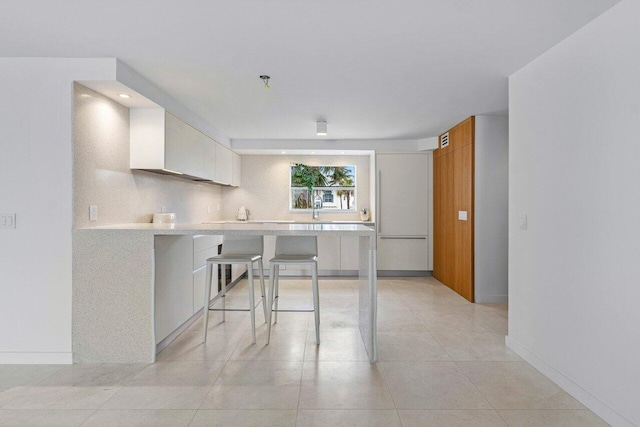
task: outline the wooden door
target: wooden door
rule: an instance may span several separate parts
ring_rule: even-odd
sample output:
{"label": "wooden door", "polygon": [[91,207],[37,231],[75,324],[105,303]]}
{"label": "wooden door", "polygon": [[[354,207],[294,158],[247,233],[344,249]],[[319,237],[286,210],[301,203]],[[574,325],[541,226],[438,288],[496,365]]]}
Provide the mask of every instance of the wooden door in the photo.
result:
{"label": "wooden door", "polygon": [[[474,224],[474,118],[470,117],[449,131],[449,146],[434,151],[434,277],[470,301],[474,301],[474,272],[473,268]],[[467,220],[459,219],[459,212],[466,212]]]}
{"label": "wooden door", "polygon": [[[453,220],[454,252],[453,281],[455,285],[455,291],[472,302],[474,297],[473,280],[473,261],[474,257],[473,248],[474,235],[473,230],[473,152],[474,146],[469,144],[453,152],[453,163],[454,211],[452,216]],[[458,216],[460,212],[467,212],[467,220],[460,220]]]}

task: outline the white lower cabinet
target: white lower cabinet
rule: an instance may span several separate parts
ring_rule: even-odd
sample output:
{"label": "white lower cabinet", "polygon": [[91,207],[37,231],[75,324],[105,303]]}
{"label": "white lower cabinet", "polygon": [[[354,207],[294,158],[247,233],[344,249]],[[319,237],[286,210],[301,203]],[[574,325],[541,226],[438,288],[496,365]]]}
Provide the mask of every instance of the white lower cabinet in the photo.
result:
{"label": "white lower cabinet", "polygon": [[[267,276],[268,274],[270,265],[269,260],[275,256],[275,248],[276,236],[264,236],[263,266]],[[286,270],[286,265],[283,265],[279,268],[282,270]]]}
{"label": "white lower cabinet", "polygon": [[156,236],[155,241],[155,325],[156,344],[163,340],[193,315],[193,238],[189,236]]}
{"label": "white lower cabinet", "polygon": [[318,270],[341,270],[341,236],[318,236]]}
{"label": "white lower cabinet", "polygon": [[[156,236],[155,241],[155,319],[156,344],[161,342],[182,325],[204,306],[204,293],[206,277],[206,259],[216,255],[218,251],[218,245],[222,243],[222,236],[208,236]],[[218,269],[214,267],[212,281],[213,285],[211,298],[215,297],[217,293]]]}
{"label": "white lower cabinet", "polygon": [[[206,279],[206,267],[203,267],[193,273],[193,311],[194,315],[197,311],[202,310],[204,303],[204,295]],[[215,275],[213,283],[217,283],[217,269],[214,268],[214,273]],[[212,289],[212,299],[216,294],[215,289]]]}
{"label": "white lower cabinet", "polygon": [[359,270],[359,237],[355,236],[342,236],[340,239],[341,246],[340,247],[340,270]]}
{"label": "white lower cabinet", "polygon": [[[342,270],[355,271],[359,270],[359,238],[355,236],[318,236],[318,267],[319,271],[338,271]],[[264,253],[263,258],[265,274],[269,273],[269,261],[275,254],[275,236],[265,236],[264,241]],[[310,275],[311,270],[306,266],[297,267],[294,265],[281,266],[281,271],[285,269],[288,275]]]}
{"label": "white lower cabinet", "polygon": [[246,264],[233,264],[232,267],[232,276],[231,280],[232,282],[239,278],[239,277],[247,271],[247,267]]}
{"label": "white lower cabinet", "polygon": [[377,270],[414,271],[421,271],[428,270],[428,262],[429,242],[427,237],[412,237],[378,237],[377,252]]}
{"label": "white lower cabinet", "polygon": [[[206,280],[206,260],[218,254],[218,245],[222,243],[222,236],[210,235],[199,235],[193,237],[193,246],[194,250],[193,263],[193,314],[202,309],[204,305],[204,295]],[[217,294],[218,270],[215,265],[212,274],[212,285],[211,299],[213,299]]]}

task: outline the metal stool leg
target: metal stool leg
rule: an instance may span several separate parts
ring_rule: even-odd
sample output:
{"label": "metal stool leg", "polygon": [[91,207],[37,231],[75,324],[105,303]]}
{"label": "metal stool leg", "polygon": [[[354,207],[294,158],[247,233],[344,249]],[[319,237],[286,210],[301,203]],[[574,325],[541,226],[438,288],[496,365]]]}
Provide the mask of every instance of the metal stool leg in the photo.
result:
{"label": "metal stool leg", "polygon": [[203,342],[206,342],[207,336],[208,321],[209,315],[209,310],[211,290],[212,275],[213,263],[207,263],[206,270],[205,292],[203,314],[204,323],[203,338]]}
{"label": "metal stool leg", "polygon": [[265,283],[263,266],[263,262],[261,258],[258,261],[260,280],[262,298],[262,302],[265,321],[265,324],[267,321],[267,304],[266,302]]}
{"label": "metal stool leg", "polygon": [[316,340],[317,344],[320,344],[319,325],[320,321],[319,300],[318,277],[317,267],[317,263],[312,263],[312,280],[313,296],[314,308],[315,320]]}
{"label": "metal stool leg", "polygon": [[268,345],[270,340],[271,326],[271,319],[273,311],[272,310],[274,298],[274,292],[275,286],[274,282],[275,272],[275,264],[271,262],[270,267],[270,271],[269,275],[270,281],[268,302],[269,306],[268,312],[267,327],[267,337],[266,344]]}
{"label": "metal stool leg", "polygon": [[274,324],[277,323],[278,319],[278,313],[279,291],[279,277],[280,265],[276,263],[275,270],[275,307]]}
{"label": "metal stool leg", "polygon": [[225,312],[226,306],[226,266],[225,264],[221,264],[222,268],[221,269],[221,288],[222,296],[221,294],[222,304],[222,321],[225,322],[226,320]]}
{"label": "metal stool leg", "polygon": [[256,342],[255,319],[255,301],[254,290],[253,271],[251,263],[248,263],[248,271],[247,269],[248,277],[249,298],[251,319],[252,336],[253,344],[257,343]]}

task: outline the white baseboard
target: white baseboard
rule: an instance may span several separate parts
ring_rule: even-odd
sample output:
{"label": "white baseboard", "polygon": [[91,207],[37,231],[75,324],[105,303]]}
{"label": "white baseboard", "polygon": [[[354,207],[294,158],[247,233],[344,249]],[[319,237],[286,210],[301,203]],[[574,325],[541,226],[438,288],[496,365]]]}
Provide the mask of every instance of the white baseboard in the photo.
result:
{"label": "white baseboard", "polygon": [[0,352],[0,364],[72,364],[72,352]]}
{"label": "white baseboard", "polygon": [[478,303],[507,303],[508,301],[508,295],[475,295],[475,302]]}
{"label": "white baseboard", "polygon": [[605,421],[613,426],[620,427],[632,427],[635,425],[613,409],[585,390],[578,384],[550,365],[535,354],[507,335],[505,338],[506,345],[526,361],[593,412]]}

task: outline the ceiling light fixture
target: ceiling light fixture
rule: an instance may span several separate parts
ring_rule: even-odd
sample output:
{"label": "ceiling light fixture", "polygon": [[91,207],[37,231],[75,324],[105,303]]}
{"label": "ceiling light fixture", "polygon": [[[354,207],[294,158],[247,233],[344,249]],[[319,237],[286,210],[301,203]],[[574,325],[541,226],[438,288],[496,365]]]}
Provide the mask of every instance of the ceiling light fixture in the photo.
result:
{"label": "ceiling light fixture", "polygon": [[327,122],[325,121],[318,121],[316,122],[317,126],[317,135],[320,136],[326,136],[327,134]]}
{"label": "ceiling light fixture", "polygon": [[120,92],[119,97],[126,99],[132,98],[131,97],[131,96],[127,94],[123,93],[121,93]]}
{"label": "ceiling light fixture", "polygon": [[269,83],[270,77],[271,76],[266,75],[262,75],[258,77],[263,80],[264,86],[266,89],[270,89]]}

